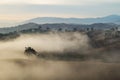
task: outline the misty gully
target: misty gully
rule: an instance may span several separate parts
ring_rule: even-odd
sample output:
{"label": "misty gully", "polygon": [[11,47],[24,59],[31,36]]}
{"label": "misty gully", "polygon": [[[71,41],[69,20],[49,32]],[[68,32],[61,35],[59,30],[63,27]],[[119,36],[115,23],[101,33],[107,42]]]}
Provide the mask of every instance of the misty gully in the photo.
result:
{"label": "misty gully", "polygon": [[[61,33],[37,34],[26,34],[22,35],[19,37],[9,41],[1,41],[0,44],[0,52],[1,50],[0,56],[1,60],[0,61],[0,80],[120,80],[120,62],[119,64],[120,58],[119,50],[120,44],[116,42],[118,40],[111,42],[110,39],[105,41],[108,41],[108,43],[101,45],[104,41],[97,40],[88,36],[87,35],[76,32],[72,33]],[[24,49],[25,46],[30,46],[25,48],[25,52]]]}
{"label": "misty gully", "polygon": [[[116,56],[119,56],[120,44],[120,36],[119,38],[118,34],[114,34],[112,37],[110,32],[108,36],[108,32],[106,32],[105,30],[105,35],[103,35],[104,32],[102,31],[96,31],[92,29],[92,32],[91,30],[89,31],[77,32],[79,31],[67,32],[60,32],[62,31],[56,32],[50,32],[32,33],[25,33],[19,34],[18,38],[12,37],[13,33],[12,32],[10,37],[8,37],[9,35],[7,34],[3,36],[4,35],[1,35],[3,39],[6,39],[3,41],[1,41],[1,44],[6,47],[9,47],[9,42],[10,44],[11,45],[16,44],[18,47],[19,45],[19,50],[23,52],[25,46],[30,46],[29,48],[24,51],[26,56],[34,55],[38,58],[48,59],[53,60],[78,60],[82,61],[94,59],[96,60],[97,59],[104,62],[120,62],[120,59]],[[18,35],[18,33],[14,33],[14,36],[16,34]],[[14,38],[14,40],[9,40],[12,39]],[[117,32],[116,29],[115,32]],[[8,35],[7,36],[7,37],[4,36]],[[114,32],[113,30],[112,32]],[[112,60],[113,59],[115,60]]]}

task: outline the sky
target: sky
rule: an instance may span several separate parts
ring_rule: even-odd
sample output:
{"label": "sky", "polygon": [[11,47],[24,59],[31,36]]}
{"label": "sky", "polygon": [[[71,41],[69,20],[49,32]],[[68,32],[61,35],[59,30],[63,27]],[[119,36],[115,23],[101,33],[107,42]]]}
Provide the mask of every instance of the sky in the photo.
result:
{"label": "sky", "polygon": [[16,23],[17,22],[21,22],[32,18],[41,17],[68,17],[66,18],[72,17],[83,18],[98,17],[110,15],[115,14],[120,15],[120,0],[1,0],[0,3],[0,24],[4,26],[10,24]]}

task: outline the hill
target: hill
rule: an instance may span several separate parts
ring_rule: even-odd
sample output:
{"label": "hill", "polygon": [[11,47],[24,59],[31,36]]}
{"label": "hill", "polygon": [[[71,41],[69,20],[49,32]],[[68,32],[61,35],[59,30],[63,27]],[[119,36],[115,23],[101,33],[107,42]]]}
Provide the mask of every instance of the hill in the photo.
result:
{"label": "hill", "polygon": [[53,23],[62,23],[75,24],[87,24],[100,23],[113,23],[120,24],[120,16],[118,15],[110,15],[108,16],[103,17],[91,18],[66,18],[52,17],[40,17],[31,19],[24,22],[22,23],[30,23],[31,22],[39,24]]}

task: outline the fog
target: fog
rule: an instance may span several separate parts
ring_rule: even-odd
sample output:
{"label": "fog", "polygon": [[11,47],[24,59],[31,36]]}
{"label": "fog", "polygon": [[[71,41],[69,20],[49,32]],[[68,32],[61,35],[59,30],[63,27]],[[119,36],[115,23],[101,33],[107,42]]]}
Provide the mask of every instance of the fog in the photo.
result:
{"label": "fog", "polygon": [[25,47],[32,47],[38,51],[39,52],[64,52],[66,50],[71,51],[69,50],[74,51],[72,50],[76,51],[74,50],[84,51],[90,48],[89,43],[88,45],[89,41],[89,40],[87,36],[79,33],[52,33],[52,32],[48,34],[35,34],[27,35],[29,34],[24,35],[26,34],[20,36],[20,37],[13,40],[7,41],[6,42],[2,41],[0,43],[1,47],[0,48],[1,52],[0,56],[1,54],[1,58],[8,57],[13,57],[15,56],[16,58],[18,54],[18,57],[23,55],[23,53],[25,49]]}
{"label": "fog", "polygon": [[[103,54],[105,55],[101,56],[105,58],[98,59],[94,58],[89,58],[84,61],[76,61],[52,60],[40,59],[40,58],[33,56],[26,56],[24,53],[25,47],[27,47],[29,46],[33,48],[40,53],[47,53],[51,54],[55,52],[56,54],[58,53],[65,54],[66,51],[71,52],[82,54],[89,55],[95,55],[97,54],[92,47],[89,43],[90,43],[89,39],[86,34],[76,32],[72,33],[55,33],[49,32],[51,33],[41,34],[22,34],[20,37],[13,40],[7,41],[1,41],[0,44],[0,80],[120,80],[120,69],[119,71],[120,66],[119,62],[115,62],[119,60],[119,52],[111,52],[111,53],[112,55],[107,56],[109,55]],[[105,59],[109,61],[107,62],[105,62],[102,60],[101,59]],[[92,51],[94,51],[93,53],[88,53]],[[113,53],[115,53],[115,55],[112,54]]]}

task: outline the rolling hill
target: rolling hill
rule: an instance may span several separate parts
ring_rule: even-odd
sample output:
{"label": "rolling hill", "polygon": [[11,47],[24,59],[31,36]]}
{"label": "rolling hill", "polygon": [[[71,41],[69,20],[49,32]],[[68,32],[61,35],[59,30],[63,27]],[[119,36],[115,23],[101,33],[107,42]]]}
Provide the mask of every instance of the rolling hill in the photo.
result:
{"label": "rolling hill", "polygon": [[27,20],[24,22],[22,23],[30,23],[31,22],[39,24],[53,23],[62,23],[75,24],[87,24],[100,23],[113,23],[120,24],[120,16],[118,15],[111,15],[103,17],[91,18],[66,18],[52,17],[39,17],[28,20]]}

